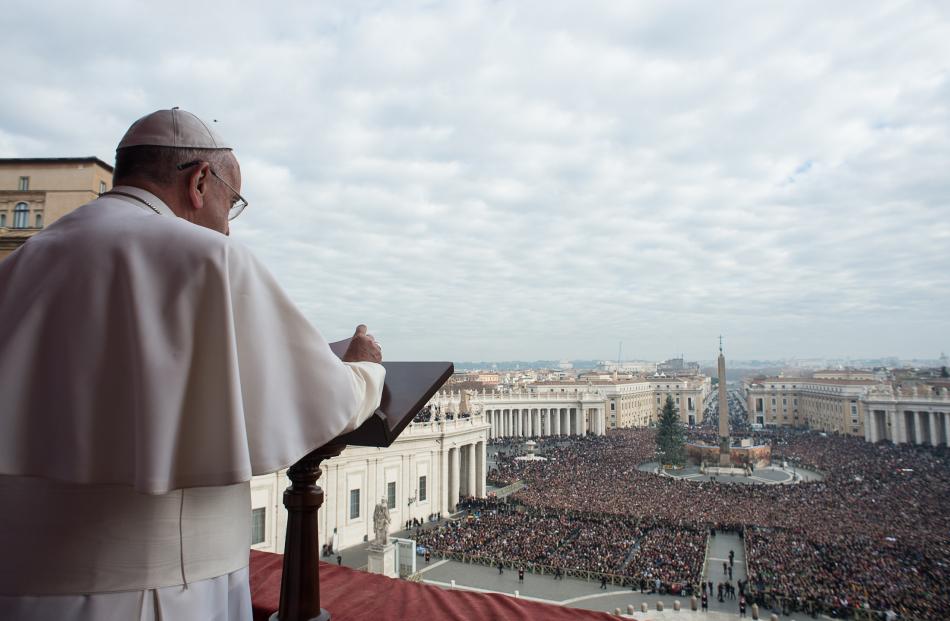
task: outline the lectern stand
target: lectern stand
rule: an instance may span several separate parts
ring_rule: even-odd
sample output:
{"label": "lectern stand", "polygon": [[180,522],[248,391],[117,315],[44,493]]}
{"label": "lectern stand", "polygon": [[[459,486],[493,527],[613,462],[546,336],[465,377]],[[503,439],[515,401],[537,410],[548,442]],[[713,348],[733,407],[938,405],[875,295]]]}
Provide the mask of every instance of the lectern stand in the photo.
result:
{"label": "lectern stand", "polygon": [[451,362],[385,362],[386,376],[380,408],[356,430],[341,436],[305,456],[287,471],[292,484],[284,492],[283,501],[288,513],[279,609],[270,617],[270,621],[329,621],[331,614],[320,606],[319,572],[319,546],[317,512],[324,499],[324,492],[316,483],[321,473],[320,465],[323,461],[339,455],[347,445],[389,447],[421,409],[455,371]]}

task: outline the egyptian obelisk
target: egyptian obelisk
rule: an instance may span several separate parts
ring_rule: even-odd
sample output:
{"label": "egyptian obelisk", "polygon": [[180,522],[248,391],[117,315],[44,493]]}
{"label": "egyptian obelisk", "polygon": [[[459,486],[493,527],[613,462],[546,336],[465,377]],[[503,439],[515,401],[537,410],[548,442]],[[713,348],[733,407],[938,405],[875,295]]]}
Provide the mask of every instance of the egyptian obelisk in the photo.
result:
{"label": "egyptian obelisk", "polygon": [[720,350],[718,358],[718,385],[719,407],[720,466],[731,466],[730,455],[729,416],[729,410],[726,385],[726,379],[725,360],[722,345],[722,338],[720,335]]}

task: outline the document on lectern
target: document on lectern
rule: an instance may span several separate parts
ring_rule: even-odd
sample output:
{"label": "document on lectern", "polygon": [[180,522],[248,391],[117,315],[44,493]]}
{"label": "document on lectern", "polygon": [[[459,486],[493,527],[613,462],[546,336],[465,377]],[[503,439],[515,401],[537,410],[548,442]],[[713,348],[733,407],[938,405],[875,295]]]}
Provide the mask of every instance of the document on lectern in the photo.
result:
{"label": "document on lectern", "polygon": [[[389,447],[416,415],[454,372],[454,365],[450,362],[391,362],[385,361],[381,364],[387,369],[380,407],[357,429],[338,438],[339,441],[348,445],[379,447]],[[342,359],[350,343],[350,339],[330,343],[331,350]]]}

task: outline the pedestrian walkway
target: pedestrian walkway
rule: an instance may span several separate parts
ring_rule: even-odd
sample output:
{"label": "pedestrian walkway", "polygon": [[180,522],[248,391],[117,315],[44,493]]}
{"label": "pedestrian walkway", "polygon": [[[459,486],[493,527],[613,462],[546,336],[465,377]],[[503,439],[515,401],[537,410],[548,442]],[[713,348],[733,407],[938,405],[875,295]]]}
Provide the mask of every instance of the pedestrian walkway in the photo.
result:
{"label": "pedestrian walkway", "polygon": [[[735,600],[728,598],[724,592],[724,605],[734,604],[738,610],[738,580],[747,581],[745,550],[743,539],[733,532],[718,532],[715,536],[709,535],[707,545],[707,556],[703,574],[705,582],[712,582],[712,591],[709,597],[711,609],[715,600],[718,604],[718,589],[720,584],[730,584],[736,588]],[[730,551],[733,557],[730,563]]]}

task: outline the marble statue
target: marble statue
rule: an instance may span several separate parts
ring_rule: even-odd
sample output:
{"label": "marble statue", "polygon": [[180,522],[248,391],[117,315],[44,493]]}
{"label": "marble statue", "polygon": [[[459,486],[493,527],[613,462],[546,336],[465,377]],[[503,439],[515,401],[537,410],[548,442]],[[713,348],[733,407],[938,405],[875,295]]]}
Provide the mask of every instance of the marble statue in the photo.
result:
{"label": "marble statue", "polygon": [[376,506],[374,511],[373,518],[375,537],[374,544],[382,546],[388,544],[388,527],[391,521],[387,503],[384,497]]}

